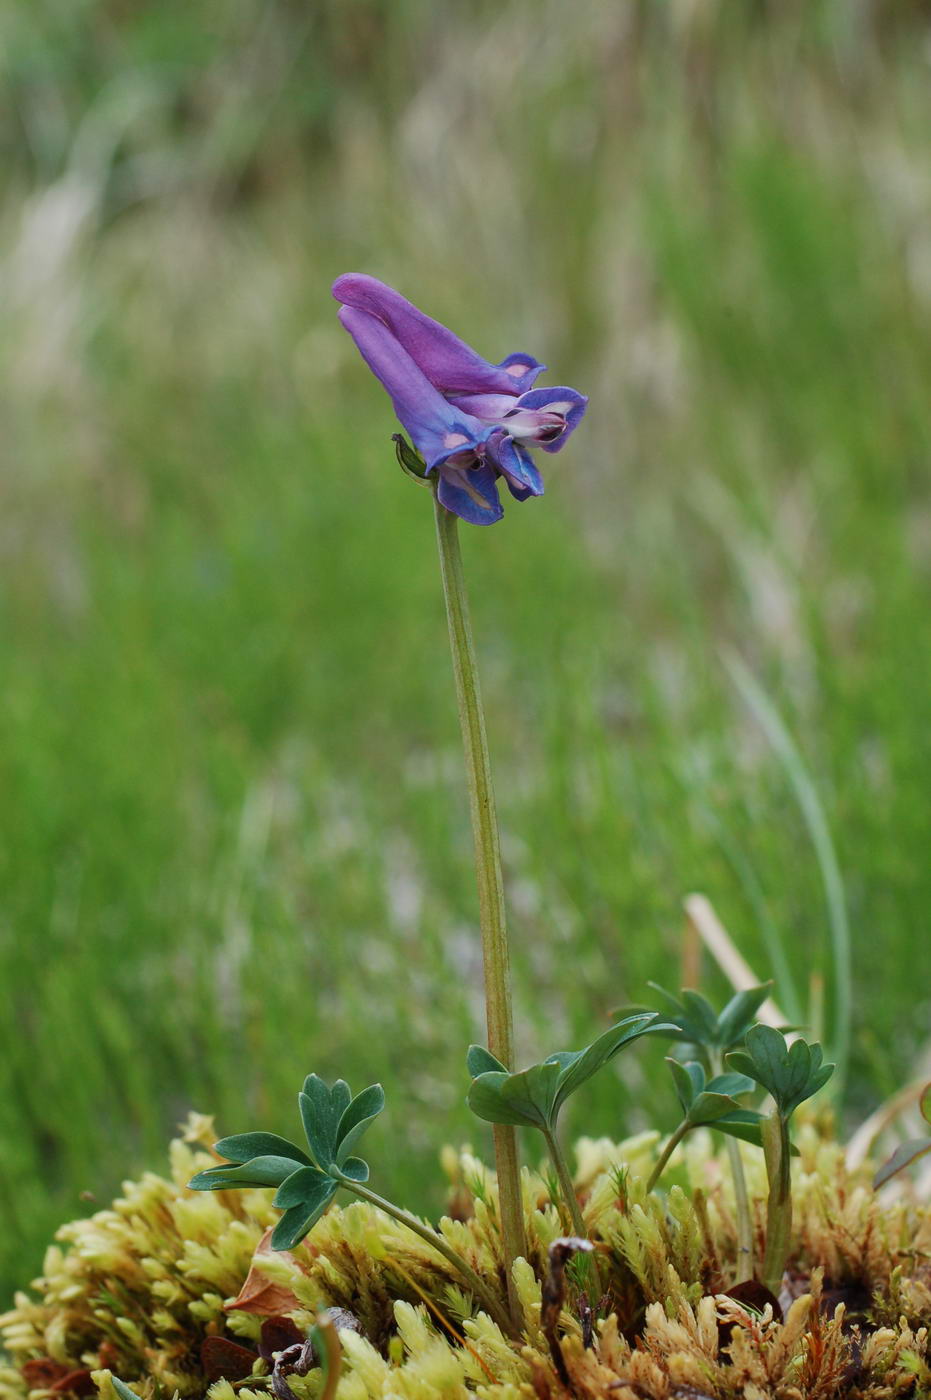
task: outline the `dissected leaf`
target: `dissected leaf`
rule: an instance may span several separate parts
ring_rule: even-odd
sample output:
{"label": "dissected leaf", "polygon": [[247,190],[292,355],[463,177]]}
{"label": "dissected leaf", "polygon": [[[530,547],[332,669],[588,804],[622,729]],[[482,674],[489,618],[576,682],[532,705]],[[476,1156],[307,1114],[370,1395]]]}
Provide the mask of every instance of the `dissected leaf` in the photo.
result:
{"label": "dissected leaf", "polygon": [[772,986],[772,981],[741,991],[734,995],[717,1018],[717,1045],[725,1050],[742,1041],[754,1023],[757,1012],[769,994]]}
{"label": "dissected leaf", "polygon": [[214,1144],[214,1150],[222,1156],[234,1163],[244,1164],[258,1157],[271,1156],[278,1156],[291,1159],[303,1164],[310,1164],[310,1160],[302,1150],[290,1141],[276,1134],[265,1132],[253,1132],[225,1137]]}
{"label": "dissected leaf", "polygon": [[369,1179],[369,1165],[362,1158],[352,1156],[347,1158],[340,1168],[342,1175],[354,1181],[363,1183]]}
{"label": "dissected leaf", "polygon": [[324,1169],[335,1159],[337,1147],[337,1136],[340,1120],[351,1101],[351,1091],[345,1081],[337,1080],[331,1088],[317,1074],[310,1074],[306,1079],[298,1101],[305,1132],[314,1160]]}
{"label": "dissected leaf", "polygon": [[336,1134],[336,1147],[335,1162],[340,1167],[374,1120],[383,1111],[385,1104],[385,1095],[381,1084],[374,1084],[363,1091],[352,1100],[341,1116]]}
{"label": "dissected leaf", "polygon": [[906,1167],[931,1152],[931,1140],[927,1139],[905,1141],[901,1144],[887,1161],[876,1172],[873,1183],[875,1189],[878,1189]]}
{"label": "dissected leaf", "polygon": [[732,1070],[748,1075],[771,1094],[783,1116],[788,1117],[801,1102],[810,1097],[826,1084],[834,1070],[834,1064],[824,1064],[821,1046],[817,1043],[809,1044],[801,1039],[788,1046],[783,1035],[772,1027],[757,1025],[747,1033],[744,1049],[732,1052],[726,1058]]}
{"label": "dissected leaf", "polygon": [[261,1156],[244,1164],[228,1166],[221,1165],[198,1172],[187,1185],[191,1190],[217,1190],[247,1187],[279,1187],[301,1164],[289,1158],[278,1156]]}
{"label": "dissected leaf", "polygon": [[318,1196],[327,1192],[334,1184],[333,1179],[314,1166],[306,1166],[294,1171],[280,1186],[273,1199],[273,1204],[276,1208],[284,1210],[302,1203],[314,1204]]}
{"label": "dissected leaf", "polygon": [[709,1091],[734,1097],[753,1092],[756,1086],[751,1077],[743,1074],[731,1072],[715,1076],[710,1080],[706,1086]]}
{"label": "dissected leaf", "polygon": [[[755,1121],[747,1122],[733,1114],[705,1125],[711,1130],[723,1133],[728,1136],[735,1138],[762,1149],[763,1145],[762,1135],[761,1118]],[[791,1148],[792,1155],[798,1155],[798,1149]]]}
{"label": "dissected leaf", "polygon": [[703,1092],[706,1079],[703,1067],[696,1061],[681,1062],[672,1057],[667,1057],[666,1062],[669,1066],[677,1096],[684,1113],[687,1114],[695,1098]]}
{"label": "dissected leaf", "polygon": [[471,1078],[475,1078],[484,1073],[491,1072],[507,1072],[507,1068],[487,1049],[478,1045],[471,1045],[467,1054],[467,1068]]}
{"label": "dissected leaf", "polygon": [[650,1012],[643,1015],[631,1017],[614,1025],[585,1049],[577,1053],[567,1052],[561,1057],[556,1056],[550,1057],[550,1062],[562,1060],[563,1066],[559,1079],[554,1108],[557,1113],[565,1100],[624,1047],[644,1035],[667,1032],[672,1028],[661,1021],[657,1013]]}
{"label": "dissected leaf", "polygon": [[275,1227],[271,1239],[271,1248],[276,1251],[286,1251],[294,1248],[307,1234],[322,1216],[338,1187],[338,1183],[330,1178],[324,1177],[328,1187],[315,1196],[308,1196],[307,1200],[297,1203],[286,1210]]}
{"label": "dissected leaf", "polygon": [[[626,1019],[612,1027],[589,1046],[580,1051],[556,1052],[541,1063],[515,1074],[509,1074],[502,1070],[483,1072],[473,1079],[467,1101],[473,1112],[485,1121],[535,1127],[547,1132],[553,1129],[561,1106],[569,1096],[627,1044],[647,1033],[668,1028],[658,1024],[657,1013],[650,1012]],[[483,1062],[475,1055],[472,1062],[477,1065]]]}
{"label": "dissected leaf", "polygon": [[760,1121],[761,1116],[750,1110],[743,1110],[732,1097],[712,1092],[706,1091],[696,1095],[687,1113],[688,1121],[695,1126],[709,1125],[734,1113],[747,1114],[747,1118],[741,1121],[752,1122]]}
{"label": "dissected leaf", "polygon": [[469,1106],[476,1115],[486,1121],[539,1128],[547,1131],[553,1119],[555,1099],[562,1067],[558,1060],[553,1059],[516,1074],[497,1072],[484,1073],[472,1082],[467,1099]]}

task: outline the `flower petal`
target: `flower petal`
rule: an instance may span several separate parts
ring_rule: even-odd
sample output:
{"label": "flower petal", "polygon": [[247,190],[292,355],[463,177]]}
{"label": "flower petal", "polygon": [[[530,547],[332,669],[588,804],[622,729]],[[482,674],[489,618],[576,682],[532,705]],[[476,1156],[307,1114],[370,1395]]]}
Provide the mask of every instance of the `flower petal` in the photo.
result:
{"label": "flower petal", "polygon": [[366,312],[384,323],[431,383],[443,393],[500,393],[518,395],[528,390],[544,367],[531,356],[517,352],[508,356],[498,365],[491,365],[444,326],[426,315],[394,289],[366,274],[346,274],[336,279],[332,289],[334,297],[344,305]]}
{"label": "flower petal", "polygon": [[470,523],[477,525],[486,525],[494,523],[502,518],[504,512],[499,499],[494,468],[487,463],[475,468],[454,467],[447,463],[440,471],[437,492],[440,503],[448,510]]}
{"label": "flower petal", "polygon": [[[550,388],[534,389],[521,395],[514,406],[512,412],[502,425],[508,432],[512,432],[511,421],[517,431],[521,422],[521,416],[529,413],[556,416],[557,422],[548,428],[527,433],[542,450],[552,453],[560,450],[585,413],[588,401],[587,397],[566,386],[559,386]],[[558,419],[562,420],[563,427],[557,432],[553,432],[553,427],[558,427]]]}
{"label": "flower petal", "polygon": [[529,495],[538,496],[544,494],[544,483],[540,473],[527,449],[505,434],[500,434],[489,443],[488,455],[504,477],[511,493],[517,500],[525,500]]}
{"label": "flower petal", "polygon": [[339,313],[340,321],[352,337],[366,362],[390,395],[396,415],[425,459],[429,471],[451,457],[479,450],[493,430],[450,404],[426,378],[384,322],[366,312],[344,306]]}

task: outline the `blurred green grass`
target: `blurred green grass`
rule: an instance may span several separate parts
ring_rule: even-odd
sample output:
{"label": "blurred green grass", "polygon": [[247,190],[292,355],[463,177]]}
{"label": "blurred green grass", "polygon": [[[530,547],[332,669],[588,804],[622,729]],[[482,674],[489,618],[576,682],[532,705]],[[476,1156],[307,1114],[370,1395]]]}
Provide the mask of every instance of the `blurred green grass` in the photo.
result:
{"label": "blurred green grass", "polygon": [[[161,1164],[164,1141],[189,1106],[216,1112],[223,1129],[289,1128],[296,1085],[307,1071],[385,1083],[390,1107],[371,1160],[382,1187],[424,1210],[442,1199],[436,1152],[444,1141],[486,1142],[464,1111],[463,1047],[482,1033],[470,843],[429,503],[392,464],[390,408],[335,323],[329,281],[349,268],[383,275],[494,358],[525,347],[592,397],[587,424],[549,470],[547,496],[464,540],[484,673],[513,924],[520,1040],[526,1056],[581,1042],[651,977],[675,984],[683,894],[704,889],[761,975],[778,936],[802,1001],[814,976],[827,979],[829,1038],[836,1013],[822,875],[785,766],[727,674],[721,651],[740,654],[792,736],[821,802],[839,859],[854,946],[855,1032],[847,1111],[854,1118],[908,1074],[927,1048],[931,1000],[917,977],[931,892],[928,852],[931,286],[931,29],[924,4],[660,5],[518,0],[461,7],[414,3],[151,5],[45,2],[7,7],[0,264],[3,514],[0,679],[0,1277],[4,1290],[31,1276],[57,1223],[106,1199],[128,1171]],[[594,1084],[572,1127],[617,1135],[645,1124],[646,1090],[664,1083],[659,1050]]]}

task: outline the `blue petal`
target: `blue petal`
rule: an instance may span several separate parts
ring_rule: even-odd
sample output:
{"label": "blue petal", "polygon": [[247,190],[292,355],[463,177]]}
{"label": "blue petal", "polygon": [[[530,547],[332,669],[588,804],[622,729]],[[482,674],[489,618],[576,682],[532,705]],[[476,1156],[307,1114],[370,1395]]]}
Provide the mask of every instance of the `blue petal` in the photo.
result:
{"label": "blue petal", "polygon": [[522,395],[513,408],[516,413],[522,410],[560,412],[565,420],[565,427],[558,437],[549,442],[539,440],[536,445],[550,453],[559,451],[583,417],[588,403],[588,397],[566,386],[530,390]]}
{"label": "blue petal", "polygon": [[430,382],[443,393],[503,393],[517,395],[529,389],[544,367],[531,356],[517,352],[508,356],[498,365],[491,364],[444,326],[426,315],[393,288],[366,274],[346,274],[336,279],[332,289],[334,297],[345,306],[370,314],[384,324]]}
{"label": "blue petal", "polygon": [[343,306],[339,313],[340,321],[352,337],[364,359],[391,397],[396,415],[425,459],[428,470],[441,465],[451,456],[470,453],[480,448],[494,430],[448,402],[427,379],[384,323],[366,312]]}
{"label": "blue petal", "polygon": [[503,435],[494,439],[489,445],[489,455],[504,477],[513,496],[520,501],[531,495],[538,496],[544,494],[544,485],[542,477],[529,452],[521,445],[508,436]]}
{"label": "blue petal", "polygon": [[494,468],[488,463],[472,469],[447,465],[439,471],[438,498],[444,507],[469,523],[480,525],[492,524],[501,519],[504,513],[499,499]]}

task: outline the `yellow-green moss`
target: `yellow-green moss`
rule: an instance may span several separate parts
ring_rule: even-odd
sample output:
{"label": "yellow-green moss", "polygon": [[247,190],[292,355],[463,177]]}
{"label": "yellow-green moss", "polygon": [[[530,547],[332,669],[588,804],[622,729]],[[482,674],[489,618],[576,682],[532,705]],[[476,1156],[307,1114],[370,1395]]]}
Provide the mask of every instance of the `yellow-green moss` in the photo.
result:
{"label": "yellow-green moss", "polygon": [[[111,1209],[63,1227],[45,1259],[43,1274],[0,1321],[0,1337],[9,1362],[0,1372],[0,1400],[52,1400],[50,1385],[25,1363],[47,1358],[75,1371],[92,1370],[101,1400],[115,1400],[110,1375],[119,1376],[146,1398],[202,1396],[215,1400],[263,1400],[269,1394],[262,1361],[248,1384],[206,1383],[199,1354],[205,1336],[220,1334],[255,1342],[262,1319],[230,1308],[253,1264],[289,1295],[285,1312],[304,1328],[324,1306],[344,1307],[357,1317],[361,1332],[344,1331],[339,1400],[426,1400],[475,1395],[494,1400],[542,1400],[563,1395],[540,1325],[540,1286],[549,1245],[565,1228],[544,1177],[525,1168],[523,1180],[529,1258],[517,1265],[516,1279],[527,1322],[526,1345],[516,1350],[485,1315],[473,1316],[471,1301],[445,1261],[409,1231],[362,1202],[331,1210],[294,1255],[253,1254],[275,1216],[268,1192],[190,1193],[184,1183],[209,1160],[210,1119],[192,1118],[183,1138],[171,1145],[171,1179],[150,1175],[129,1183]],[[805,1289],[781,1325],[766,1313],[758,1319],[724,1296],[737,1250],[730,1177],[708,1138],[696,1133],[680,1157],[668,1192],[647,1196],[643,1185],[657,1145],[652,1133],[621,1143],[581,1141],[577,1180],[585,1222],[602,1255],[602,1276],[617,1308],[585,1350],[580,1323],[565,1310],[560,1344],[575,1395],[616,1400],[673,1400],[695,1392],[722,1400],[774,1396],[781,1400],[820,1400],[840,1393],[880,1398],[930,1388],[925,1324],[931,1317],[929,1212],[905,1199],[881,1207],[869,1185],[869,1169],[848,1173],[841,1150],[809,1123],[799,1130],[800,1157],[794,1164],[795,1230],[791,1263]],[[455,1214],[439,1226],[477,1271],[503,1289],[494,1178],[476,1157],[445,1152]],[[822,1272],[834,1287],[853,1285],[874,1301],[869,1327],[860,1333],[846,1325],[842,1304],[825,1317],[819,1304]],[[764,1183],[760,1155],[747,1148],[745,1159],[762,1244]],[[288,1378],[298,1400],[317,1400],[322,1376]],[[721,1352],[718,1324],[731,1326],[729,1343]]]}

